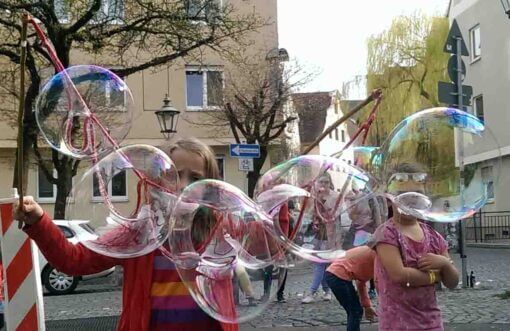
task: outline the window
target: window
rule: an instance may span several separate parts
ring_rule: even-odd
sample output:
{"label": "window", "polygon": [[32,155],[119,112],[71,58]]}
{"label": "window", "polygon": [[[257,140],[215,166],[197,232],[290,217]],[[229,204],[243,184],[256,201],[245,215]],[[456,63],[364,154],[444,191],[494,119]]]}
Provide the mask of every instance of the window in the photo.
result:
{"label": "window", "polygon": [[[108,112],[117,111],[125,111],[128,98],[129,88],[128,90],[124,81],[124,77],[119,77],[122,81],[111,79],[101,74],[90,78],[90,84],[88,84],[88,89],[82,94],[87,104],[91,104],[104,106],[96,109],[97,112],[102,111]],[[107,66],[113,70],[120,69],[123,67],[115,66]]]}
{"label": "window", "polygon": [[[37,171],[37,201],[41,203],[55,203],[56,198],[57,194],[57,186],[52,184],[47,178],[44,173],[42,169],[41,165],[39,165]],[[54,178],[57,178],[58,175],[56,170],[53,168],[51,163],[48,163],[45,165],[50,167],[48,170],[52,172]],[[69,194],[68,199],[72,198],[72,189]],[[73,182],[72,186],[74,186],[74,177]]]}
{"label": "window", "polygon": [[330,131],[329,134],[328,134],[330,139],[332,139],[333,138],[332,131]]}
{"label": "window", "polygon": [[184,0],[185,4],[186,15],[189,19],[194,20],[202,20],[206,19],[210,20],[214,19],[221,10],[222,6],[222,0]]}
{"label": "window", "polygon": [[[94,24],[100,23],[121,24],[124,17],[124,0],[102,0],[102,4],[100,9],[97,13],[95,18],[90,22]],[[71,0],[55,0],[54,3],[55,13],[60,23],[65,24],[70,23],[70,8]]]}
{"label": "window", "polygon": [[67,239],[73,238],[75,234],[74,233],[71,229],[65,226],[58,225],[59,228]]}
{"label": "window", "polygon": [[[56,196],[57,191],[56,186],[51,183],[50,182],[45,175],[40,165],[39,164],[37,175],[37,200],[40,202],[48,202],[52,203],[55,202]],[[51,169],[55,177],[56,175],[56,170]]]}
{"label": "window", "polygon": [[483,99],[483,95],[479,95],[474,98],[474,103],[473,101],[474,107],[474,114],[483,124],[484,122],[484,116]]}
{"label": "window", "polygon": [[124,17],[124,0],[102,0],[102,8],[98,12],[95,21],[102,22],[106,21],[110,24],[122,24]]}
{"label": "window", "polygon": [[[127,195],[127,178],[126,171],[124,170],[115,175],[107,185],[108,193],[110,197],[114,200],[121,201],[127,201],[128,196]],[[99,182],[96,175],[94,175],[93,180],[93,198],[92,196],[93,201],[102,201],[100,190]]]}
{"label": "window", "polygon": [[225,167],[224,169],[225,161],[225,156],[223,155],[216,155],[216,161],[217,161],[221,180],[225,180]]}
{"label": "window", "polygon": [[342,142],[345,142],[345,131],[343,130],[341,130],[341,136]]}
{"label": "window", "polygon": [[482,180],[483,182],[486,186],[487,194],[487,198],[488,202],[493,202],[495,198],[494,189],[493,168],[492,166],[484,166],[486,167],[482,167]]}
{"label": "window", "polygon": [[470,50],[472,62],[477,60],[482,57],[481,56],[481,40],[480,27],[481,26],[477,25],[470,30],[470,46],[471,50]]}
{"label": "window", "polygon": [[223,99],[223,72],[216,70],[200,70],[186,69],[186,84],[187,104],[187,108],[192,110],[207,109],[215,109],[222,105]]}
{"label": "window", "polygon": [[335,128],[335,140],[337,140],[338,142],[339,138],[338,128]]}

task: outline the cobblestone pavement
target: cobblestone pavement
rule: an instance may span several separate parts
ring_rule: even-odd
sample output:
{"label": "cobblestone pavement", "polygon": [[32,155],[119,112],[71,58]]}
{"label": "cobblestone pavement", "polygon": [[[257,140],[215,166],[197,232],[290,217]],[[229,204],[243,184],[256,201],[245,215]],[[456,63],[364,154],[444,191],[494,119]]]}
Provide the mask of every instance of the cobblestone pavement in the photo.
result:
{"label": "cobblestone pavement", "polygon": [[[473,328],[468,330],[477,330],[474,325],[491,324],[494,330],[504,330],[499,326],[510,323],[510,300],[500,299],[494,296],[510,289],[510,280],[508,273],[510,262],[510,249],[496,249],[469,248],[467,252],[469,261],[468,271],[473,270],[479,285],[473,289],[442,290],[437,295],[443,312],[444,322],[450,325],[449,330],[465,330],[461,328],[452,328],[457,324],[472,323]],[[282,304],[272,303],[261,316],[243,326],[242,330],[250,330],[254,328],[265,328],[277,327],[283,331],[288,327],[320,327],[317,331],[321,330],[340,329],[346,318],[343,310],[336,301],[330,302],[319,302],[307,305],[300,304],[303,291],[307,289],[311,280],[310,267],[306,267],[290,271],[285,294],[288,302]],[[106,316],[115,316],[120,314],[121,302],[121,291],[107,282],[103,284],[80,285],[76,294],[63,296],[44,296],[45,308],[47,320],[62,320]],[[456,263],[460,268],[460,262],[457,255],[452,255]],[[365,330],[373,330],[369,325],[365,324]],[[481,326],[480,330],[490,329]]]}

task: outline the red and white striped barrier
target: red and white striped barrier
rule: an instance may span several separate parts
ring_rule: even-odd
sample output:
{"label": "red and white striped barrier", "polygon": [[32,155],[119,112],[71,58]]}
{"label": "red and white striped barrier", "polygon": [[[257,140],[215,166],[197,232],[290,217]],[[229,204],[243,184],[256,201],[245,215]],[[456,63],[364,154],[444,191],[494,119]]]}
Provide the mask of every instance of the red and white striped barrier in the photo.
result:
{"label": "red and white striped barrier", "polygon": [[4,314],[6,323],[7,331],[24,331],[45,330],[42,291],[39,269],[38,252],[37,246],[28,237],[22,230],[18,229],[18,222],[14,222],[13,217],[14,204],[19,199],[15,197],[0,200],[1,232],[1,239],[2,261],[4,272],[4,287],[5,307]]}

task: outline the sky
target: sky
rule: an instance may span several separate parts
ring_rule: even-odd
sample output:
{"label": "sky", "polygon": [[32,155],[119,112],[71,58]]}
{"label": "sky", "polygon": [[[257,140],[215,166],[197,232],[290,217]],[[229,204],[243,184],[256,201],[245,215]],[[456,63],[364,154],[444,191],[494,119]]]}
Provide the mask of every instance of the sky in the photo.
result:
{"label": "sky", "polygon": [[[372,35],[379,33],[390,27],[393,17],[421,11],[427,14],[441,16],[445,15],[449,0],[278,0],[278,5],[279,46],[287,49],[291,58],[304,67],[307,72],[317,72],[316,78],[301,89],[304,91],[322,91],[341,90],[342,83],[350,81],[357,75],[362,75],[366,73],[366,62],[367,54],[366,41]],[[350,97],[355,98],[364,97],[362,91],[354,92]]]}

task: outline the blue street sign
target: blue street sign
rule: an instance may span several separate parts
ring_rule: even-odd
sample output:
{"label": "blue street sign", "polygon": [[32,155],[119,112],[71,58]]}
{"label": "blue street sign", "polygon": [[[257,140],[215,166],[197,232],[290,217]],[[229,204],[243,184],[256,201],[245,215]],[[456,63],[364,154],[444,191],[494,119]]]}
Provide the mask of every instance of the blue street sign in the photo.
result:
{"label": "blue street sign", "polygon": [[230,156],[236,158],[259,158],[260,156],[260,145],[254,144],[231,144],[230,147]]}

